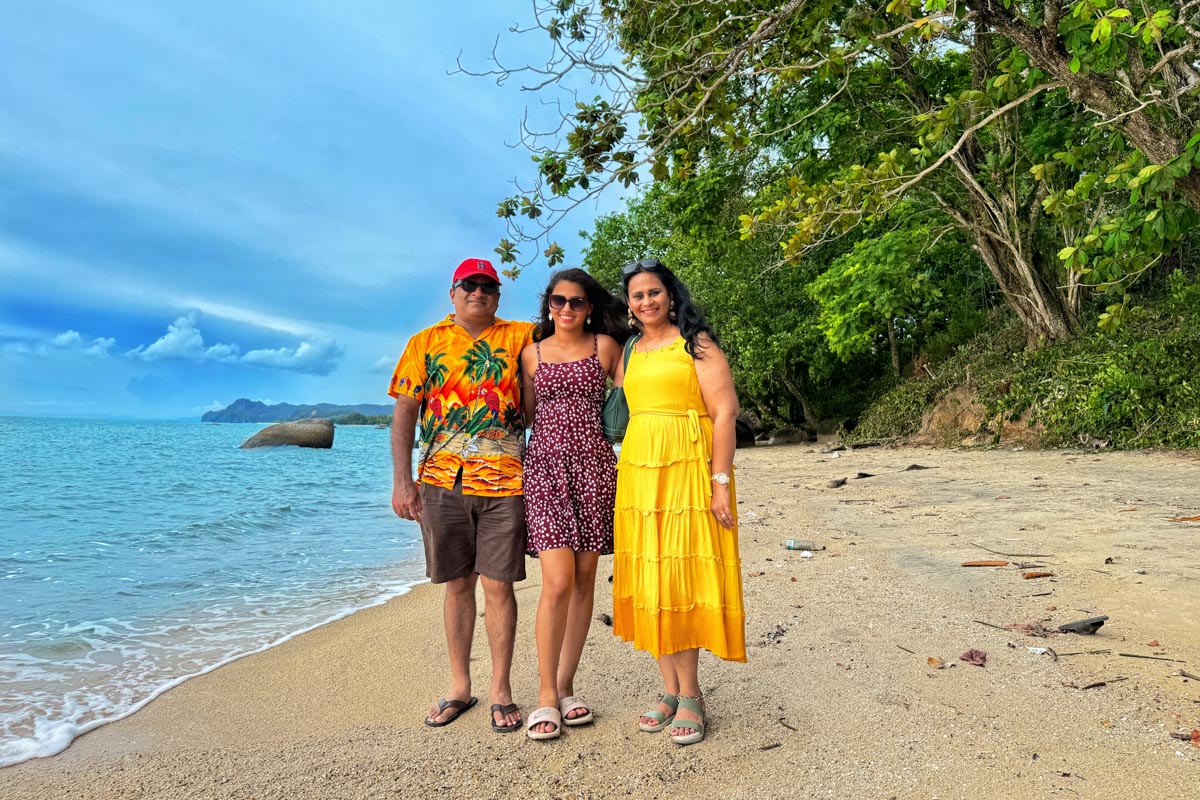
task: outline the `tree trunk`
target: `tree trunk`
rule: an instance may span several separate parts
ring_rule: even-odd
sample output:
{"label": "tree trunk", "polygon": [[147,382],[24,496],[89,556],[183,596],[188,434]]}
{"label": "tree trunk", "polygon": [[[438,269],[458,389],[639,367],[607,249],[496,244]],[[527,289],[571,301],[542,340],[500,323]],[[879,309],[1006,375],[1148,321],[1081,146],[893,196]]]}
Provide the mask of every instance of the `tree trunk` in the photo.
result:
{"label": "tree trunk", "polygon": [[889,317],[887,321],[887,330],[889,342],[892,366],[894,375],[897,379],[901,377],[900,362],[897,343],[894,318]]}
{"label": "tree trunk", "polygon": [[789,376],[781,374],[781,380],[791,396],[799,402],[804,416],[803,427],[815,434],[818,429],[818,421],[810,402],[807,389],[808,383],[808,365],[802,362],[797,368],[797,376],[799,384]]}
{"label": "tree trunk", "polygon": [[[1156,164],[1164,164],[1182,153],[1184,141],[1180,134],[1155,118],[1114,79],[1095,73],[1070,71],[1071,56],[1062,45],[1057,32],[1057,17],[1047,21],[1047,28],[1034,28],[1016,15],[1015,7],[1006,8],[1002,0],[973,0],[974,16],[979,24],[990,28],[1010,40],[1030,58],[1032,65],[1042,70],[1067,87],[1071,100],[1110,120],[1112,125],[1123,134],[1130,143]],[[1176,182],[1176,188],[1186,203],[1196,210],[1200,210],[1200,170],[1194,169]]]}

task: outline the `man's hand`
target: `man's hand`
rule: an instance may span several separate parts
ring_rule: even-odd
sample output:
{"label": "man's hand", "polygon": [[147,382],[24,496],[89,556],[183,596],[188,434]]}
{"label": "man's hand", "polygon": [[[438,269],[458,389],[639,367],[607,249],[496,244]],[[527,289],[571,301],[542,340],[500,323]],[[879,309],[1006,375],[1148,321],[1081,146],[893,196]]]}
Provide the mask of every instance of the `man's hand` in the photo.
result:
{"label": "man's hand", "polygon": [[394,513],[401,518],[412,520],[420,523],[422,512],[422,501],[416,485],[413,481],[402,482],[398,481],[393,484],[392,506]]}

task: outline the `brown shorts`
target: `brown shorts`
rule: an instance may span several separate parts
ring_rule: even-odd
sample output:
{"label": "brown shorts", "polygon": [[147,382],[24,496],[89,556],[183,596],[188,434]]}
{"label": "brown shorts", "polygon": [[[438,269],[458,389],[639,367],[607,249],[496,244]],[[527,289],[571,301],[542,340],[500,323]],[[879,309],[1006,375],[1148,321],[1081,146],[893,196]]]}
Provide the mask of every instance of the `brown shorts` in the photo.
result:
{"label": "brown shorts", "polygon": [[523,496],[493,497],[464,495],[460,483],[452,491],[421,483],[420,490],[423,509],[421,527],[426,560],[426,573],[433,583],[443,583],[478,573],[494,580],[512,583],[525,579],[526,528]]}

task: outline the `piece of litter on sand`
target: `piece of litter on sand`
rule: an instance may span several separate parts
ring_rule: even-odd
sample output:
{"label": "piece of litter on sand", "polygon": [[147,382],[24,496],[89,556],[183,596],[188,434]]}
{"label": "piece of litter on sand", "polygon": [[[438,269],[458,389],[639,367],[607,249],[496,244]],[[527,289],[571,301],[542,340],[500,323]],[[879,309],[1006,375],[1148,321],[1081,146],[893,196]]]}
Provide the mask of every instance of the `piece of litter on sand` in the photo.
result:
{"label": "piece of litter on sand", "polygon": [[799,552],[800,558],[813,558],[815,554],[811,551],[805,550]]}
{"label": "piece of litter on sand", "polygon": [[1073,633],[1087,635],[1093,635],[1110,618],[1106,615],[1098,616],[1074,621],[1062,624],[1058,628],[1059,632],[1066,633]]}
{"label": "piece of litter on sand", "polygon": [[1115,683],[1127,680],[1127,677],[1119,676],[1111,679],[1098,681],[1093,682],[1080,687],[1074,687],[1072,684],[1072,688],[1078,688],[1081,690],[1085,690],[1103,687]]}
{"label": "piece of litter on sand", "polygon": [[869,473],[859,472],[854,475],[854,479],[865,479],[870,478],[875,476]]}
{"label": "piece of litter on sand", "polygon": [[1034,647],[1027,647],[1028,651],[1036,655],[1050,655],[1053,661],[1058,661],[1058,655],[1054,649],[1049,647]]}
{"label": "piece of litter on sand", "polygon": [[605,625],[609,627],[613,627],[613,622],[612,618],[609,614],[605,613],[600,613],[594,618],[600,621]]}
{"label": "piece of litter on sand", "polygon": [[842,477],[844,478],[838,478],[830,481],[826,484],[828,488],[839,488],[847,483],[848,478]]}
{"label": "piece of litter on sand", "polygon": [[1118,653],[1118,656],[1142,659],[1165,661],[1176,663],[1187,663],[1186,660],[1169,658],[1158,656],[1123,653]]}
{"label": "piece of litter on sand", "polygon": [[1179,670],[1179,676],[1189,679],[1196,680],[1200,681],[1200,676],[1195,675],[1183,670]]}
{"label": "piece of litter on sand", "polygon": [[918,464],[912,464],[907,466],[904,471],[912,471],[921,470],[932,469],[933,467],[926,466]]}
{"label": "piece of litter on sand", "polygon": [[1184,517],[1172,517],[1167,521],[1176,522],[1200,522],[1200,516],[1188,516]]}
{"label": "piece of litter on sand", "polygon": [[1049,577],[1054,577],[1054,573],[1046,571],[1028,571],[1022,573],[1022,578],[1027,580],[1029,579],[1033,579]]}
{"label": "piece of litter on sand", "polygon": [[778,721],[780,725],[794,732],[798,732],[798,729],[792,726],[788,723],[781,717]]}
{"label": "piece of litter on sand", "polygon": [[1002,560],[981,560],[977,561],[969,561],[961,563],[961,567],[1000,567],[1007,566],[1010,562]]}
{"label": "piece of litter on sand", "polygon": [[987,656],[986,652],[973,648],[966,651],[959,656],[959,660],[963,661],[967,663],[982,667],[986,664]]}
{"label": "piece of litter on sand", "polygon": [[940,670],[946,668],[947,664],[942,659],[935,657],[927,657],[927,663],[932,669]]}
{"label": "piece of litter on sand", "polygon": [[768,751],[782,746],[781,743],[776,742],[757,748],[761,751]]}
{"label": "piece of litter on sand", "polygon": [[1012,633],[1011,629],[1006,627],[987,622],[980,620],[973,620],[973,622],[1002,631],[1008,633]]}
{"label": "piece of litter on sand", "polygon": [[899,644],[896,644],[897,647],[911,654],[917,654],[912,650]]}

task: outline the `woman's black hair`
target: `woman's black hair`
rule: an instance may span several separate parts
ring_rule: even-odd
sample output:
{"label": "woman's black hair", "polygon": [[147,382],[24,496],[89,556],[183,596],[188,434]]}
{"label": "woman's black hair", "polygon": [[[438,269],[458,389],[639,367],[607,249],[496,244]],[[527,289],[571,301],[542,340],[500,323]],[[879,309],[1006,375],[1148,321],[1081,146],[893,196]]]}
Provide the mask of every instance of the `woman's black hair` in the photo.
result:
{"label": "woman's black hair", "polygon": [[586,271],[576,268],[569,268],[557,272],[552,275],[540,300],[540,307],[533,334],[534,341],[541,341],[554,333],[554,324],[549,312],[549,296],[557,284],[564,281],[575,283],[583,288],[588,301],[593,306],[589,321],[585,321],[584,330],[592,333],[609,335],[622,344],[631,336],[625,305]]}
{"label": "woman's black hair", "polygon": [[[697,345],[700,333],[706,333],[714,344],[719,343],[716,335],[692,300],[689,290],[667,266],[657,259],[644,259],[627,265],[622,272],[622,285],[626,301],[628,303],[630,281],[637,274],[645,272],[655,275],[662,281],[673,307],[670,312],[672,322],[679,326],[681,335],[685,341],[685,351],[695,359],[701,359],[704,342]],[[636,321],[632,323],[640,329],[641,323]]]}

